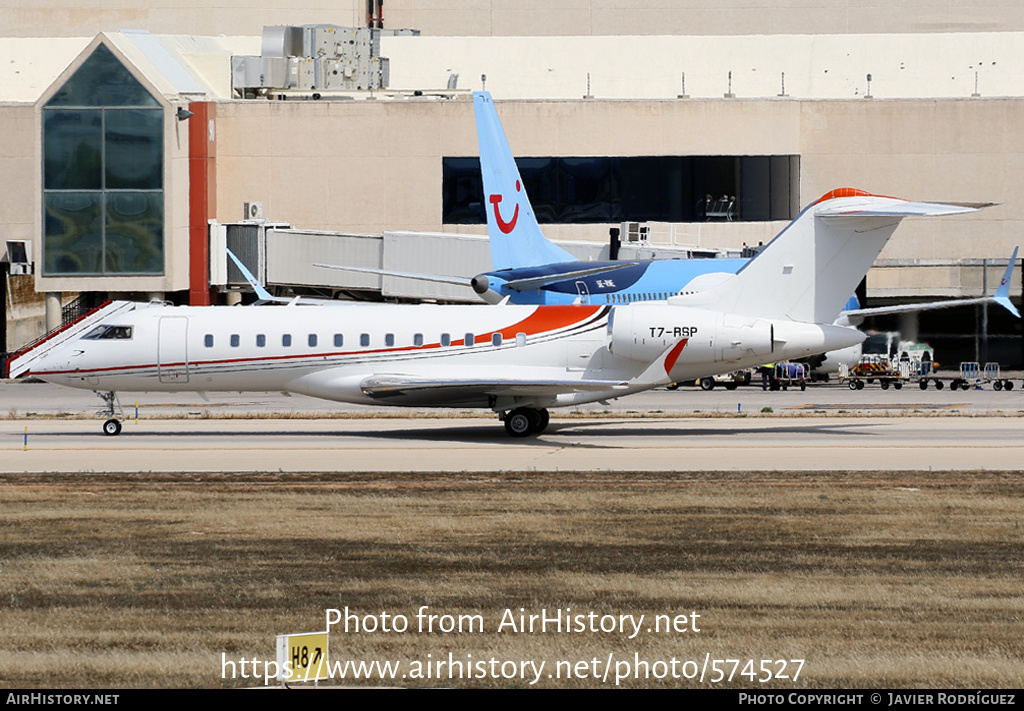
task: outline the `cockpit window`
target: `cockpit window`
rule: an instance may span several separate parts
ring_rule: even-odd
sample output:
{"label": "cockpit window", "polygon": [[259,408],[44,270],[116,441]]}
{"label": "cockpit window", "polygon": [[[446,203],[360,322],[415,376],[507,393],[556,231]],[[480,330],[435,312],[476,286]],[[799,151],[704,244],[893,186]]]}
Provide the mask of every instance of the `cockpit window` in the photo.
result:
{"label": "cockpit window", "polygon": [[108,325],[101,325],[96,327],[81,338],[89,340],[130,340],[132,337],[132,326]]}

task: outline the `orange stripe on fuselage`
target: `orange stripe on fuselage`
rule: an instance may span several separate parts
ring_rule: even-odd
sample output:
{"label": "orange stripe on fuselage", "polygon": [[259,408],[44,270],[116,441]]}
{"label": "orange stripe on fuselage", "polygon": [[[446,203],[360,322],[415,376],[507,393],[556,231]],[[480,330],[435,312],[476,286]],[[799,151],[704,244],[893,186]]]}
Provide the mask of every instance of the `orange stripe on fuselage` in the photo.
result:
{"label": "orange stripe on fuselage", "polygon": [[595,315],[603,307],[599,306],[565,305],[547,305],[538,307],[531,315],[519,322],[503,329],[476,335],[477,340],[485,340],[490,338],[496,333],[500,333],[503,339],[513,338],[519,333],[524,333],[528,336],[560,329],[577,324]]}

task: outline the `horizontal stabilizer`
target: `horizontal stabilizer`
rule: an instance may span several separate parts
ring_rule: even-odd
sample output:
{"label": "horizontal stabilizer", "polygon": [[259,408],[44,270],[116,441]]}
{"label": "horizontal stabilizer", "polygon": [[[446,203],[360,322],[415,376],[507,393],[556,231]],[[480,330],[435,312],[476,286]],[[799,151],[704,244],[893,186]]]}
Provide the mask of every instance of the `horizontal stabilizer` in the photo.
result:
{"label": "horizontal stabilizer", "polygon": [[833,323],[840,315],[851,294],[868,271],[903,218],[910,216],[939,216],[971,213],[979,208],[973,206],[910,201],[872,194],[852,188],[840,188],[829,192],[810,205],[737,273],[718,286],[692,296],[673,297],[671,303],[717,308],[748,316],[822,324]]}
{"label": "horizontal stabilizer", "polygon": [[506,282],[507,287],[519,291],[525,291],[563,282],[572,281],[584,277],[614,271],[633,266],[637,266],[639,262],[624,262],[614,265],[607,265],[592,268],[528,278],[513,279]]}
{"label": "horizontal stabilizer", "polygon": [[891,203],[885,203],[860,206],[847,204],[834,206],[817,210],[815,214],[820,217],[828,218],[839,217],[878,216],[906,217],[913,216],[941,216],[971,213],[981,208],[952,204],[931,203],[923,202],[913,202],[890,198]]}
{"label": "horizontal stabilizer", "polygon": [[923,311],[986,303],[997,303],[1016,317],[1021,318],[1020,314],[1009,298],[1010,281],[1016,264],[1018,249],[1016,246],[1001,280],[999,287],[994,295],[983,297],[897,305],[892,306],[844,310],[841,316],[852,317],[859,317]]}

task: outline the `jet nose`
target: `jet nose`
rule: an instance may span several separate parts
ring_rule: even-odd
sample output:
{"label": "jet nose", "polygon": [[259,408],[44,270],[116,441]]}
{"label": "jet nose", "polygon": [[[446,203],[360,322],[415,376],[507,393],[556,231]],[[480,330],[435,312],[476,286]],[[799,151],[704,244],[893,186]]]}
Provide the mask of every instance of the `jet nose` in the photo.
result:
{"label": "jet nose", "polygon": [[44,379],[51,375],[61,374],[71,370],[71,356],[85,354],[82,349],[61,348],[42,356],[32,364],[26,374]]}

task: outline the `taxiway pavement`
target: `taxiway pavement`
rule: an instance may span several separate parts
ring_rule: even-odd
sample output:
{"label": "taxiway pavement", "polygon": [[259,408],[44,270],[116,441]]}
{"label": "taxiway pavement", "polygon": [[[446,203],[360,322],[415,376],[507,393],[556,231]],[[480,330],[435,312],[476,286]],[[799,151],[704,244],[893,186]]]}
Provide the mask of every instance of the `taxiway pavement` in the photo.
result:
{"label": "taxiway pavement", "polygon": [[511,439],[494,416],[481,413],[394,409],[375,410],[277,394],[210,394],[208,403],[193,395],[139,394],[139,422],[134,419],[134,396],[121,396],[127,418],[121,436],[107,438],[100,433],[100,419],[92,417],[100,402],[94,395],[44,384],[0,382],[0,400],[8,418],[0,421],[0,472],[11,474],[55,472],[530,472],[644,471],[651,472],[750,471],[1018,471],[1024,460],[1024,392],[980,390],[964,392],[852,390],[832,387],[773,393],[750,388],[733,391],[661,390],[568,411],[554,409],[550,428],[538,438]]}

